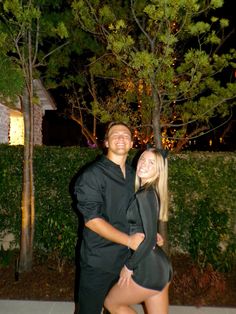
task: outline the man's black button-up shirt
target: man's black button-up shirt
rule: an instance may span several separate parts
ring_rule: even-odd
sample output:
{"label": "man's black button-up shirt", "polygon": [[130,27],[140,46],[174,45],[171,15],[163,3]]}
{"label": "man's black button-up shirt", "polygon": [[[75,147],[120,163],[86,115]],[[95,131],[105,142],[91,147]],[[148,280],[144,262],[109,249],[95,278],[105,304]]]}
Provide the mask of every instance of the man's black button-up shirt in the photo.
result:
{"label": "man's black button-up shirt", "polygon": [[[78,202],[78,209],[82,214],[86,222],[94,218],[101,218],[107,221],[113,226],[119,230],[128,234],[129,230],[126,214],[127,208],[134,193],[134,171],[130,165],[126,164],[126,177],[125,179],[119,165],[115,164],[104,156],[87,168],[77,180],[75,186],[75,191]],[[81,250],[80,260],[82,264],[86,264],[109,271],[119,273],[121,267],[123,266],[128,254],[127,247],[114,243],[105,239],[89,229],[85,227],[83,233],[83,238]]]}

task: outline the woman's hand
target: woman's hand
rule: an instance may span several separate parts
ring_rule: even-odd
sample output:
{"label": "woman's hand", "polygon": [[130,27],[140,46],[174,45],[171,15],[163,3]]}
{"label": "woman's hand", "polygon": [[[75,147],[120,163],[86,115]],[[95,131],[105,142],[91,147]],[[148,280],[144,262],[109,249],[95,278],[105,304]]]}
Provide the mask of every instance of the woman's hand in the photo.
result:
{"label": "woman's hand", "polygon": [[162,236],[160,235],[162,234],[157,233],[157,245],[161,247],[162,245],[163,247],[164,241],[164,240]]}
{"label": "woman's hand", "polygon": [[118,282],[118,286],[122,287],[123,286],[128,286],[130,282],[131,278],[133,274],[133,271],[128,269],[125,265],[120,272],[120,277]]}

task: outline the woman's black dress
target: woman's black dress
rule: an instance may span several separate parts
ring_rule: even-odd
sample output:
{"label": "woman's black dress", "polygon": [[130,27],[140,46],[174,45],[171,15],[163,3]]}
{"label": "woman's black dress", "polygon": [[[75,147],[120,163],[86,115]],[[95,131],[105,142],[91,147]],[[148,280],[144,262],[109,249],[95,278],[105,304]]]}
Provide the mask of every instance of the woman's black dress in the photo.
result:
{"label": "woman's black dress", "polygon": [[143,287],[160,291],[164,288],[167,283],[170,282],[172,275],[172,267],[170,262],[164,251],[156,245],[158,228],[159,206],[159,200],[154,188],[143,189],[142,187],[136,194],[127,211],[127,216],[130,226],[130,234],[133,234],[137,232],[142,232],[145,234],[145,238],[136,251],[132,253],[132,254],[125,264],[129,270],[133,270],[133,275],[132,277],[135,282]]}

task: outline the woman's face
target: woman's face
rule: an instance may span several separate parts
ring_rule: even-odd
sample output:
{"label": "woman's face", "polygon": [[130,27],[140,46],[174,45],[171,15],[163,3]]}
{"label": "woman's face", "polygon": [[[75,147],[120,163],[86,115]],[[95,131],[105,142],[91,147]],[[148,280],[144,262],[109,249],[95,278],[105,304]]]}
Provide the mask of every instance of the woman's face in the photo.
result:
{"label": "woman's face", "polygon": [[141,180],[141,185],[145,184],[147,181],[157,175],[157,166],[156,157],[154,153],[150,151],[145,151],[140,157],[137,165],[137,169],[136,171],[138,176]]}

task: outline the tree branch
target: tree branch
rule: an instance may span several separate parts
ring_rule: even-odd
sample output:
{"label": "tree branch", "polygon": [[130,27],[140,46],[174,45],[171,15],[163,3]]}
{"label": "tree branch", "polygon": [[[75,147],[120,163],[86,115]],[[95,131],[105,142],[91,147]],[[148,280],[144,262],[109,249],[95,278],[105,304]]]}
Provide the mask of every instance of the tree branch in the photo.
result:
{"label": "tree branch", "polygon": [[62,48],[70,43],[68,40],[67,42],[66,42],[63,44],[54,49],[48,53],[42,58],[40,62],[35,65],[35,67],[41,66],[45,65],[41,62],[43,61],[52,54],[56,52],[55,51],[62,49]]}

